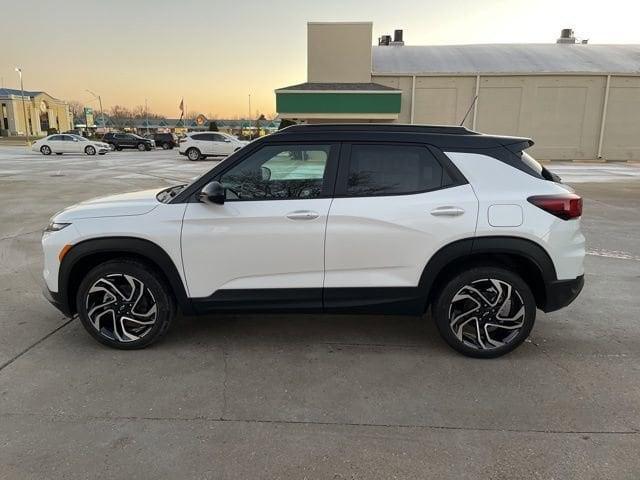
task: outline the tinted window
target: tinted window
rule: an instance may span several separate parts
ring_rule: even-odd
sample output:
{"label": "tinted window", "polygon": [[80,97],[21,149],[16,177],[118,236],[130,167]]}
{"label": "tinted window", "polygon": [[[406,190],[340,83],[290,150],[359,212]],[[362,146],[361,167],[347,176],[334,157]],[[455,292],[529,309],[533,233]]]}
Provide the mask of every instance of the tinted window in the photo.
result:
{"label": "tinted window", "polygon": [[62,135],[62,140],[65,141],[74,141],[74,138],[70,135]]}
{"label": "tinted window", "polygon": [[227,198],[245,200],[318,198],[322,193],[324,175],[331,148],[331,145],[305,145],[303,146],[267,146],[254,153],[226,172],[220,177],[220,181],[227,189]]}
{"label": "tinted window", "polygon": [[443,169],[436,159],[426,147],[397,145],[352,145],[347,181],[347,195],[356,196],[409,194],[440,188],[443,183]]}
{"label": "tinted window", "polygon": [[62,139],[62,135],[54,135],[49,138],[49,141],[61,141]]}
{"label": "tinted window", "polygon": [[194,140],[208,140],[207,135],[205,134],[195,134],[190,137]]}

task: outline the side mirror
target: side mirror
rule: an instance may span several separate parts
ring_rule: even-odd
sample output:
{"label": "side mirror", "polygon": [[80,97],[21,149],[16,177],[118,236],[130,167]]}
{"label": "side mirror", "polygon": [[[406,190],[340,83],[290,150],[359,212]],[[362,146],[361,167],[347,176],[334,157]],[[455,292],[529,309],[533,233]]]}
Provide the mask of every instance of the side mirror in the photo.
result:
{"label": "side mirror", "polygon": [[204,186],[198,195],[198,198],[200,202],[211,204],[217,204],[221,205],[224,204],[226,195],[225,194],[225,188],[217,181],[212,181]]}
{"label": "side mirror", "polygon": [[271,177],[271,173],[272,173],[270,168],[263,166],[261,166],[261,176],[263,181],[269,181]]}

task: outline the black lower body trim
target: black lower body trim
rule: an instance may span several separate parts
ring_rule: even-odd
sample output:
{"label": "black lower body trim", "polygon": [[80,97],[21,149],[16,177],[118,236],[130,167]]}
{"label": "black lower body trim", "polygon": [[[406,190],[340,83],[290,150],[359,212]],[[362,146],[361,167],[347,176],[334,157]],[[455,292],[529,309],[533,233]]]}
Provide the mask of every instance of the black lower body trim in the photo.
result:
{"label": "black lower body trim", "polygon": [[361,313],[407,315],[423,315],[426,305],[426,296],[423,290],[417,287],[355,287],[351,288],[324,288],[324,311],[332,313]]}
{"label": "black lower body trim", "polygon": [[210,297],[191,299],[197,313],[204,313],[221,311],[248,312],[264,312],[353,313],[412,315],[421,315],[425,311],[426,297],[418,287],[373,287],[369,288],[324,288],[310,288],[288,289],[254,289],[218,290]]}
{"label": "black lower body trim", "polygon": [[70,318],[73,316],[71,309],[64,297],[64,296],[57,292],[52,292],[45,287],[43,290],[43,294],[46,299],[55,307],[66,316]]}
{"label": "black lower body trim", "polygon": [[545,305],[541,309],[545,312],[550,312],[558,310],[572,303],[580,293],[584,285],[584,275],[583,275],[571,280],[558,280],[551,282],[546,285],[546,300]]}
{"label": "black lower body trim", "polygon": [[288,311],[303,312],[322,312],[322,288],[277,289],[238,289],[218,290],[211,297],[193,298],[192,303],[197,313],[204,313],[221,311],[284,312]]}

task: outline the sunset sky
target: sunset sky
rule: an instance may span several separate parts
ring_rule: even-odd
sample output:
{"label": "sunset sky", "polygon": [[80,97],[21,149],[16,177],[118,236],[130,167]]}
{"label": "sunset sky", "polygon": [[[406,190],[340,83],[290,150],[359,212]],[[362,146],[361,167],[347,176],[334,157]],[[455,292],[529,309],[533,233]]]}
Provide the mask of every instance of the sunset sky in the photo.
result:
{"label": "sunset sky", "polygon": [[143,104],[147,97],[150,110],[171,117],[179,117],[178,104],[184,95],[188,110],[224,118],[249,114],[248,95],[251,94],[252,113],[275,114],[274,89],[306,81],[306,22],[311,21],[373,21],[374,37],[404,28],[406,44],[525,43],[546,43],[555,41],[562,27],[573,27],[580,38],[588,38],[591,43],[640,43],[637,21],[640,8],[635,0],[588,1],[560,0],[391,0],[383,1],[313,0],[245,0],[241,2],[206,0],[94,0],[70,1],[0,0],[1,32],[0,57],[0,82],[3,87],[18,88],[18,79],[13,67],[20,65],[24,71],[25,90],[45,90],[55,97],[82,102],[97,107],[85,89],[93,90],[102,96],[105,109],[116,104],[132,107]]}

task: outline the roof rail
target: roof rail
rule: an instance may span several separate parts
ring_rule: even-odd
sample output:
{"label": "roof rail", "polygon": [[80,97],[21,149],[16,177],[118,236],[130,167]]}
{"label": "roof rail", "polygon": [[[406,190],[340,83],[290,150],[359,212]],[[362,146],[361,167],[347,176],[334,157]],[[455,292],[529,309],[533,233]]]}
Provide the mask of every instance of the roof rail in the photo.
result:
{"label": "roof rail", "polygon": [[480,135],[478,133],[461,126],[439,125],[396,124],[388,123],[373,124],[371,123],[338,123],[334,124],[304,124],[292,125],[274,133],[279,135],[291,133],[330,132],[361,131],[384,131],[414,133],[436,134],[459,135]]}

